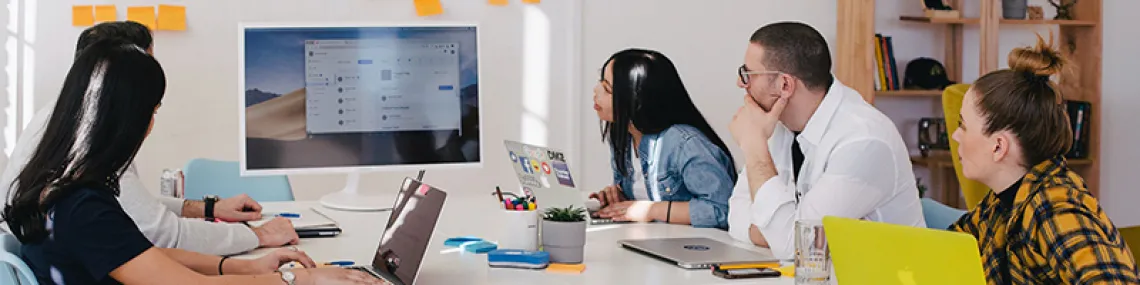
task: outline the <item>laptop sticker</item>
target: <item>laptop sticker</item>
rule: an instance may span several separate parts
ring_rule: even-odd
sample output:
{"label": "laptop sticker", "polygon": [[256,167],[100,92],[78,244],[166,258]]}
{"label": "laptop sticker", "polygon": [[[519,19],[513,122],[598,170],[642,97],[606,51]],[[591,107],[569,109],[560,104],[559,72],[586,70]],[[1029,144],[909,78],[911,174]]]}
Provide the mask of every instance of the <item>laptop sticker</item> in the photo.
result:
{"label": "laptop sticker", "polygon": [[518,160],[518,156],[512,151],[509,152],[510,161],[513,163],[517,162]]}
{"label": "laptop sticker", "polygon": [[547,175],[551,174],[551,169],[548,163],[546,162],[542,162],[541,166],[543,173],[547,174]]}
{"label": "laptop sticker", "polygon": [[534,159],[530,160],[530,165],[532,169],[532,172],[538,172],[541,170],[538,160],[532,160]]}
{"label": "laptop sticker", "polygon": [[524,156],[525,157],[519,157],[519,162],[521,165],[522,172],[528,174],[533,173],[530,166],[530,159]]}
{"label": "laptop sticker", "polygon": [[550,188],[550,184],[549,179],[547,176],[540,176],[540,180],[542,185],[542,188]]}
{"label": "laptop sticker", "polygon": [[575,187],[571,174],[568,168],[568,165],[563,162],[559,162],[555,161],[557,162],[553,162],[554,173],[558,180],[559,184],[570,187]]}
{"label": "laptop sticker", "polygon": [[564,156],[561,152],[551,151],[548,150],[547,153],[548,159],[552,161],[563,162],[565,162],[564,157]]}
{"label": "laptop sticker", "polygon": [[544,188],[538,178],[532,175],[523,175],[525,176],[520,176],[520,183],[524,186],[535,188]]}

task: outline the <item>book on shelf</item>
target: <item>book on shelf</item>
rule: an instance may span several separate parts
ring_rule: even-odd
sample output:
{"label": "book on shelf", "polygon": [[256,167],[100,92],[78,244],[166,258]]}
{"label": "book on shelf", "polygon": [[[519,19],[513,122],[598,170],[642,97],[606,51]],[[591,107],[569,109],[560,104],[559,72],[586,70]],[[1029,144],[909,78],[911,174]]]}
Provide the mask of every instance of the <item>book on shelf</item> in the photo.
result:
{"label": "book on shelf", "polygon": [[894,55],[892,36],[885,36],[881,34],[875,34],[876,43],[875,48],[876,86],[876,90],[901,90],[900,74]]}
{"label": "book on shelf", "polygon": [[1071,128],[1073,135],[1073,142],[1069,150],[1065,155],[1067,158],[1076,159],[1089,158],[1089,147],[1091,108],[1091,103],[1083,101],[1066,100],[1067,111]]}

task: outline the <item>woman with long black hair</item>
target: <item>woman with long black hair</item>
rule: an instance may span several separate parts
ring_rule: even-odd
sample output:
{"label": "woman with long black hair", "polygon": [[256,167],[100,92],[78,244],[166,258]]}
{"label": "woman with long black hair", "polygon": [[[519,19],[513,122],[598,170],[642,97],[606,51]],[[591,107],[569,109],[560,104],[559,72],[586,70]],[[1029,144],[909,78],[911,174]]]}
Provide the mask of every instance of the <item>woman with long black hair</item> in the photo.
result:
{"label": "woman with long black hair", "polygon": [[725,144],[706,121],[691,100],[673,63],[660,52],[640,49],[627,49],[613,55],[604,64],[599,82],[594,89],[594,108],[602,122],[603,141],[607,142],[611,148],[614,184],[592,195],[605,207],[596,215],[620,221],[658,221],[676,224],[690,224],[695,227],[727,228],[728,201],[736,178],[734,163]]}
{"label": "woman with long black hair", "polygon": [[81,51],[68,74],[41,141],[14,183],[10,203],[4,207],[3,218],[23,245],[22,256],[42,284],[283,284],[381,284],[378,280],[366,274],[342,269],[304,269],[278,274],[274,273],[283,263],[298,261],[311,268],[315,264],[305,253],[288,250],[279,250],[257,260],[233,260],[176,249],[154,247],[124,211],[116,199],[122,175],[134,158],[153,125],[153,118],[164,96],[166,81],[162,67],[143,48],[119,39],[99,40]]}

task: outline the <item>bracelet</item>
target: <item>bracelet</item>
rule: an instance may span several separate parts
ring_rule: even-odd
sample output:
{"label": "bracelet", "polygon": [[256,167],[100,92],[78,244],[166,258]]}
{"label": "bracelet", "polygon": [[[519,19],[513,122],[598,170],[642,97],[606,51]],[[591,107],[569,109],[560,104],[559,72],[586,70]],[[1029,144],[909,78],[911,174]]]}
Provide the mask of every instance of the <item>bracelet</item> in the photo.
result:
{"label": "bracelet", "polygon": [[671,217],[671,208],[673,201],[668,201],[667,208],[666,222],[667,224],[670,223]]}
{"label": "bracelet", "polygon": [[223,268],[224,261],[229,258],[229,256],[225,256],[219,261],[218,268],[218,275],[224,275],[223,272],[222,268]]}

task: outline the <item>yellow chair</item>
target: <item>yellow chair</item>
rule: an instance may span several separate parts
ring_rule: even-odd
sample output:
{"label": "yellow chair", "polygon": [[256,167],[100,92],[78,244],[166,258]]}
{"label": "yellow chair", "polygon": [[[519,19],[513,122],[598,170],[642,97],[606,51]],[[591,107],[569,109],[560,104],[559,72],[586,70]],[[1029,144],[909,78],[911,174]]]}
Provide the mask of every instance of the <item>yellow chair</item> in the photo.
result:
{"label": "yellow chair", "polygon": [[[954,168],[966,203],[967,209],[973,209],[987,194],[989,190],[987,186],[977,181],[966,179],[963,174],[961,162],[957,152],[958,144],[952,137],[949,141]],[[959,124],[959,114],[962,107],[964,97],[970,86],[969,84],[954,84],[944,89],[942,97],[942,103],[947,130],[948,134],[952,136]]]}
{"label": "yellow chair", "polygon": [[1124,240],[1126,244],[1129,248],[1134,258],[1140,257],[1140,226],[1132,226],[1134,227],[1118,228],[1119,233]]}

